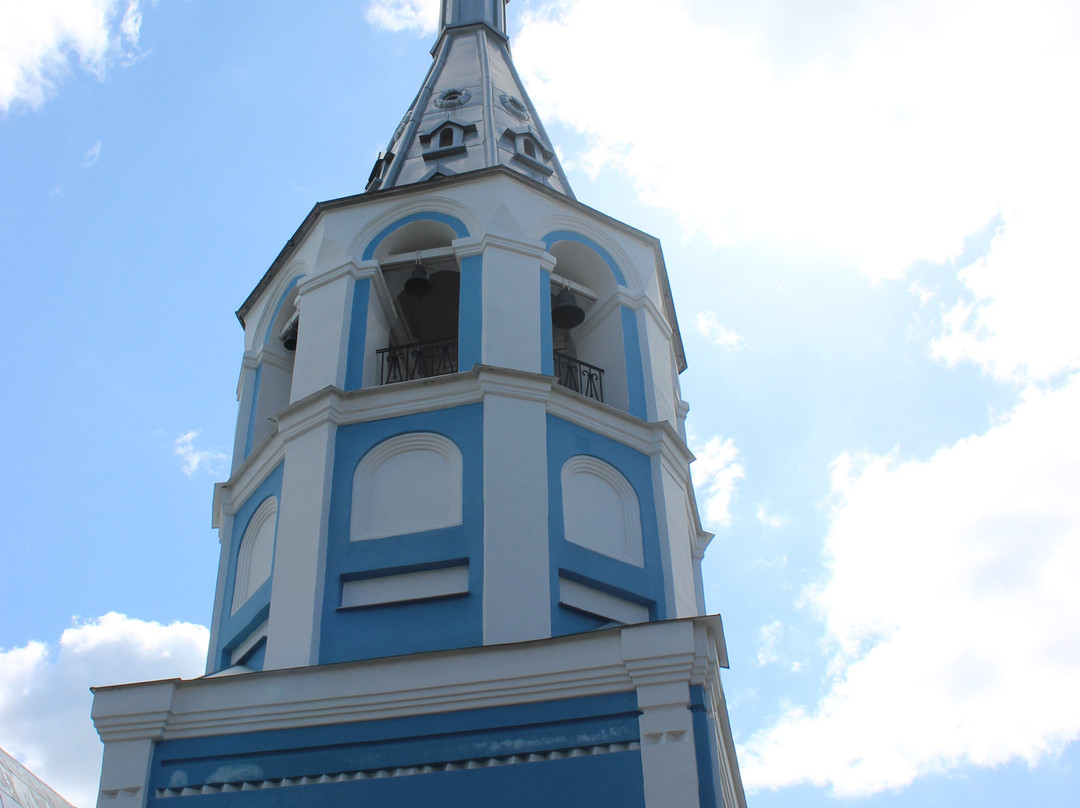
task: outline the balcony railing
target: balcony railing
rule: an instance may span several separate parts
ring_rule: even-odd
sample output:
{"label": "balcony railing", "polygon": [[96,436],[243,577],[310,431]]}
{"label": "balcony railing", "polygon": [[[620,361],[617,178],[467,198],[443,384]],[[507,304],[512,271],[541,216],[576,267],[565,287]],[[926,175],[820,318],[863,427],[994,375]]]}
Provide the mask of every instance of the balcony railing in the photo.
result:
{"label": "balcony railing", "polygon": [[603,369],[589,364],[558,351],[553,352],[555,376],[558,383],[562,386],[591,398],[599,402],[603,402]]}
{"label": "balcony railing", "polygon": [[456,373],[458,369],[458,337],[451,337],[390,347],[376,351],[380,364],[380,385],[423,378],[427,378]]}

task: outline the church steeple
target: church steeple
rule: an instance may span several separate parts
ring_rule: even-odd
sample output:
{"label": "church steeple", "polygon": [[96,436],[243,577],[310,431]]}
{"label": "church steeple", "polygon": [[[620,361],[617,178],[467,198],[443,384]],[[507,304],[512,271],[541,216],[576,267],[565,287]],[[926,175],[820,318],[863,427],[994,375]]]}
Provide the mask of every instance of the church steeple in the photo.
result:
{"label": "church steeple", "polygon": [[502,165],[570,197],[575,198],[548,136],[512,62],[507,42],[504,0],[443,0],[438,39],[432,51],[433,63],[415,99],[372,169],[365,190],[382,190]]}

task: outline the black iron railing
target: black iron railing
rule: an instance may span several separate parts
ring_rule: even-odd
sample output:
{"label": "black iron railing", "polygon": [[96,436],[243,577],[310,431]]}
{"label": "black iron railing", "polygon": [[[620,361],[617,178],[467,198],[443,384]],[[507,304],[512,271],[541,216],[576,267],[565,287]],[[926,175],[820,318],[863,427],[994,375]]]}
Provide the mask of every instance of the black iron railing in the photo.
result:
{"label": "black iron railing", "polygon": [[558,351],[553,351],[555,377],[560,385],[603,403],[603,369],[574,358]]}
{"label": "black iron railing", "polygon": [[390,347],[376,351],[380,364],[380,385],[422,378],[427,378],[455,373],[458,369],[458,337],[451,337]]}

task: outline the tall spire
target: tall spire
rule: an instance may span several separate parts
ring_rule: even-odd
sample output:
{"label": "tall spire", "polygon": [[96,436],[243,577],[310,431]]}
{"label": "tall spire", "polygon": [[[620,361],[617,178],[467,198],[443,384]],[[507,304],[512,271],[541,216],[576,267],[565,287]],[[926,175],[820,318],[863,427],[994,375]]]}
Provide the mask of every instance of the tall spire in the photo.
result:
{"label": "tall spire", "polygon": [[375,164],[365,190],[381,190],[502,165],[570,197],[574,196],[551,142],[513,64],[506,39],[505,0],[442,0],[439,37],[432,51],[434,61],[417,96]]}

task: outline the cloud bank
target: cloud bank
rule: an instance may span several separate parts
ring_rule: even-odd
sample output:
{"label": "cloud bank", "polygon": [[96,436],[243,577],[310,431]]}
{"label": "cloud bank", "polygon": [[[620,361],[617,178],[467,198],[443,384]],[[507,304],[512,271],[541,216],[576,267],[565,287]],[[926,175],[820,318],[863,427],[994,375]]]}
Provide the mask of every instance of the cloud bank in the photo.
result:
{"label": "cloud bank", "polygon": [[131,58],[137,53],[142,19],[138,0],[36,0],[32,2],[8,2],[0,6],[0,111],[7,113],[12,107],[23,106],[37,109],[55,92],[58,84],[70,70],[72,62],[99,78],[103,78],[109,66],[116,62]]}
{"label": "cloud bank", "polygon": [[815,707],[790,707],[775,725],[754,735],[740,752],[744,780],[750,788],[772,788],[806,782],[829,786],[842,795],[860,795],[907,785],[920,775],[945,771],[961,765],[994,766],[1019,758],[1033,765],[1080,736],[1080,600],[1080,514],[1080,430],[1075,423],[1080,401],[1080,377],[1074,377],[1063,389],[1048,394],[1032,390],[1006,420],[985,433],[941,450],[925,462],[900,460],[897,456],[841,456],[832,467],[836,504],[826,542],[827,578],[810,599],[826,623],[832,669],[826,694]]}
{"label": "cloud bank", "polygon": [[1036,0],[1031,3],[920,0],[837,4],[834,10],[797,3],[725,4],[670,0],[660,12],[647,0],[563,0],[531,5],[514,45],[515,61],[545,120],[569,125],[587,136],[589,150],[575,161],[595,172],[613,170],[631,177],[645,203],[674,212],[684,228],[723,244],[762,239],[850,262],[873,278],[899,277],[914,260],[945,262],[959,255],[964,237],[981,229],[1000,212],[1045,197],[1077,210],[1069,190],[1078,178],[1075,144],[1080,137],[1080,112],[1068,102],[1080,72],[1077,21],[1065,0]]}
{"label": "cloud bank", "polygon": [[92,808],[95,804],[103,749],[90,720],[92,698],[88,688],[94,686],[177,677],[191,678],[203,674],[210,632],[205,627],[187,623],[162,624],[135,619],[116,613],[109,613],[97,619],[81,622],[64,631],[55,648],[37,641],[9,650],[0,650],[0,745],[79,808]]}

